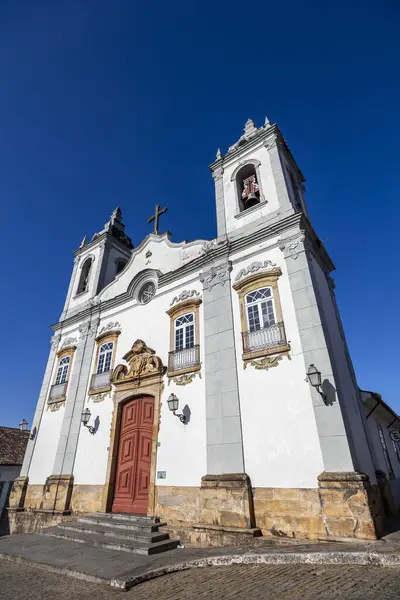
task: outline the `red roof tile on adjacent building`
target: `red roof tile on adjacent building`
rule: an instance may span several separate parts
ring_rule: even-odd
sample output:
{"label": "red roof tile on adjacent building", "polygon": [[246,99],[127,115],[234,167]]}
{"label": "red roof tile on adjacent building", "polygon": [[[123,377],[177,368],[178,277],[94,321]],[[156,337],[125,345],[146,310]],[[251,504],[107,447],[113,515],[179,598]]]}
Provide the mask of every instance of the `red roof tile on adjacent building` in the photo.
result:
{"label": "red roof tile on adjacent building", "polygon": [[23,460],[30,432],[27,430],[21,430],[18,428],[9,428],[0,426],[0,465],[22,465]]}

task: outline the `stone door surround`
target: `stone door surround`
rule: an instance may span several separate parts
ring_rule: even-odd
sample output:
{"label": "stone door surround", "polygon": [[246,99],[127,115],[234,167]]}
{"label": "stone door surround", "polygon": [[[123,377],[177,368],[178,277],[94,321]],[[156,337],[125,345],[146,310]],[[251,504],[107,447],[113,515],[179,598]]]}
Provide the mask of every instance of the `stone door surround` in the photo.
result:
{"label": "stone door surround", "polygon": [[[152,434],[150,480],[147,512],[147,516],[154,516],[156,499],[155,494],[157,447],[160,419],[161,397],[164,387],[163,378],[166,370],[158,356],[140,340],[137,340],[130,351],[124,358],[129,364],[128,368],[120,364],[115,368],[112,378],[114,392],[112,397],[114,406],[113,411],[111,428],[110,447],[108,459],[106,479],[101,506],[102,513],[111,511],[114,494],[119,442],[121,427],[122,407],[125,402],[139,396],[150,396],[154,398],[154,414]],[[135,360],[138,354],[149,355],[150,359],[148,368],[144,369],[138,374],[135,369],[136,364]]]}

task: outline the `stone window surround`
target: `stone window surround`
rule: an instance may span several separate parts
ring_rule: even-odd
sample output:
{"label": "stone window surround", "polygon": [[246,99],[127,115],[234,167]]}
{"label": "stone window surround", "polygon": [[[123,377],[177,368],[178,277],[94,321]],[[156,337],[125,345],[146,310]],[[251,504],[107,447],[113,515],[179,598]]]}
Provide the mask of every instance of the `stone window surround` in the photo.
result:
{"label": "stone window surround", "polygon": [[70,356],[70,361],[65,382],[65,394],[59,397],[54,401],[50,400],[50,395],[48,399],[48,404],[52,404],[64,402],[66,399],[68,384],[72,368],[74,354],[76,350],[76,345],[72,345],[60,349],[56,354],[57,358],[56,368],[53,377],[53,382],[51,387],[50,385],[50,391],[53,385],[56,385],[56,380],[59,366],[61,359],[65,358],[66,356]]}
{"label": "stone window surround", "polygon": [[[114,343],[112,357],[110,368],[110,375],[113,371],[116,356],[117,342],[121,331],[117,330],[113,331],[106,331],[99,335],[96,339],[97,346],[96,351],[94,364],[92,376],[97,374],[97,369],[99,357],[100,347],[105,343],[112,342]],[[90,396],[95,395],[106,392],[111,391],[112,386],[110,381],[108,385],[100,388],[92,389],[89,388],[88,395]]]}
{"label": "stone window surround", "polygon": [[[179,317],[189,312],[194,314],[194,344],[195,346],[200,344],[199,317],[199,307],[202,302],[202,300],[198,298],[194,299],[191,298],[174,306],[165,312],[170,316],[170,352],[175,352],[175,320]],[[201,368],[201,364],[200,364],[184,368],[177,371],[167,371],[167,377],[173,377],[184,374],[198,372]]]}
{"label": "stone window surround", "polygon": [[[259,168],[261,164],[260,160],[253,158],[255,159],[248,159],[240,162],[239,164],[233,172],[231,176],[231,181],[234,182],[235,188],[236,206],[236,210],[235,219],[254,210],[258,209],[261,205],[265,205],[267,201],[263,193],[261,180]],[[239,192],[237,182],[237,177],[241,170],[248,165],[253,165],[256,173],[257,182],[259,189],[259,196],[260,202],[255,206],[245,210],[240,211],[239,195],[242,192]]]}
{"label": "stone window surround", "polygon": [[[276,267],[268,272],[255,274],[249,276],[234,284],[233,287],[238,294],[239,304],[240,310],[241,328],[243,335],[248,331],[245,298],[247,294],[259,288],[266,287],[270,287],[273,293],[273,297],[276,319],[277,323],[283,323],[283,318],[278,285],[278,279],[282,274],[280,267]],[[290,348],[288,343],[283,345],[252,351],[245,352],[244,347],[242,358],[245,364],[248,362],[257,358],[289,352]]]}

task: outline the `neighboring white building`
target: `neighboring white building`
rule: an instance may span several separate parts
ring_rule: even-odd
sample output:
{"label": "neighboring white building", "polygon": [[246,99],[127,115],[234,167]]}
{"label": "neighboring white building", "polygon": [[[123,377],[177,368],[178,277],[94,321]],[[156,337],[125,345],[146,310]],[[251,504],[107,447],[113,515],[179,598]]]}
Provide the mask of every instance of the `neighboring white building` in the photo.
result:
{"label": "neighboring white building", "polygon": [[61,321],[53,326],[54,335],[23,468],[12,495],[14,530],[29,529],[50,522],[69,512],[110,511],[157,515],[179,530],[180,537],[195,543],[192,531],[224,539],[224,527],[237,527],[237,534],[260,528],[265,535],[374,538],[383,529],[383,509],[375,472],[378,464],[370,447],[369,430],[336,303],[332,277],[333,264],[309,220],[303,192],[304,179],[277,126],[267,122],[259,129],[248,119],[243,136],[210,166],[215,185],[218,236],[210,241],[172,242],[169,234],[158,234],[157,217],[154,230],[135,249],[125,231],[119,207],[102,230],[78,248]]}

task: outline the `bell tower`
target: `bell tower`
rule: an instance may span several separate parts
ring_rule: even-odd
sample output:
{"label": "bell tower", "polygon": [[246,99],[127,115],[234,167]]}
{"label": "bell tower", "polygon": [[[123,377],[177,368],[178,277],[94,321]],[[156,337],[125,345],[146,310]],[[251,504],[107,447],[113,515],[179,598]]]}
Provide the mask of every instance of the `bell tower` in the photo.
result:
{"label": "bell tower", "polygon": [[244,132],[237,142],[230,146],[225,155],[218,150],[216,160],[210,167],[215,182],[217,223],[218,237],[224,236],[231,237],[243,232],[243,228],[250,230],[264,224],[272,223],[297,212],[307,213],[304,197],[304,178],[293,157],[277,125],[272,125],[266,117],[264,126],[257,128],[252,120],[248,119],[245,125]]}
{"label": "bell tower", "polygon": [[94,234],[90,241],[84,237],[78,249],[74,251],[74,265],[66,300],[61,320],[77,310],[83,310],[86,305],[90,306],[94,301],[94,297],[120,273],[129,260],[133,247],[132,241],[126,234],[121,211],[118,206],[113,212],[109,220],[101,231]]}

